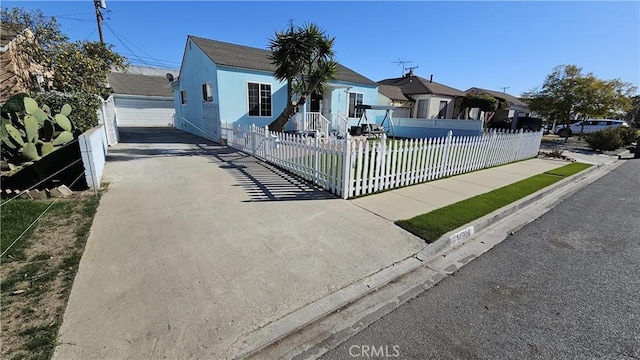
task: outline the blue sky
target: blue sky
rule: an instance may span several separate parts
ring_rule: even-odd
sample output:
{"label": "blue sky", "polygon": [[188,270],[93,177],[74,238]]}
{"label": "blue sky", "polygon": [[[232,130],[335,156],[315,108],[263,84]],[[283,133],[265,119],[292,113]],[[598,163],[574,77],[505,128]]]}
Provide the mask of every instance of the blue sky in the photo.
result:
{"label": "blue sky", "polygon": [[[400,59],[410,61],[406,66],[418,66],[415,74],[427,78],[433,73],[435,81],[463,90],[474,86],[498,90],[502,87],[509,87],[506,91],[516,95],[540,85],[555,65],[575,64],[603,79],[619,78],[638,86],[640,81],[640,2],[364,2],[313,2],[125,1],[107,0],[106,20],[103,28],[105,41],[115,45],[115,50],[127,56],[133,63],[179,67],[187,34],[265,49],[275,30],[284,30],[291,19],[297,24],[314,21],[336,39],[335,46],[338,61],[375,81],[402,75],[401,67],[394,63]],[[40,8],[47,16],[58,16],[62,29],[73,40],[98,40],[92,0],[76,1],[2,1],[2,7]]]}

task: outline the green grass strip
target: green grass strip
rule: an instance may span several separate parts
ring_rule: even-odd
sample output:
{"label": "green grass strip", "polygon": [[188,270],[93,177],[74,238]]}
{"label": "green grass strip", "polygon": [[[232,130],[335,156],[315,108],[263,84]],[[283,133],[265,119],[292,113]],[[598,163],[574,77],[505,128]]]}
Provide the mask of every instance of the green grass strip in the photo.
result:
{"label": "green grass strip", "polygon": [[582,163],[577,162],[552,170],[551,170],[544,173],[552,175],[565,177],[570,176],[576,173],[585,170],[593,165]]}
{"label": "green grass strip", "polygon": [[459,227],[529,195],[569,176],[578,173],[592,165],[582,163],[572,163],[557,169],[534,176],[495,190],[467,199],[410,219],[396,221],[397,225],[430,243],[435,241],[445,234]]}
{"label": "green grass strip", "polygon": [[[17,199],[4,205],[0,211],[0,224],[1,228],[0,237],[0,252],[4,252],[13,242],[50,204],[52,200],[27,200]],[[23,247],[33,230],[31,229],[7,252],[6,256],[11,256],[16,259],[24,259],[24,254]]]}

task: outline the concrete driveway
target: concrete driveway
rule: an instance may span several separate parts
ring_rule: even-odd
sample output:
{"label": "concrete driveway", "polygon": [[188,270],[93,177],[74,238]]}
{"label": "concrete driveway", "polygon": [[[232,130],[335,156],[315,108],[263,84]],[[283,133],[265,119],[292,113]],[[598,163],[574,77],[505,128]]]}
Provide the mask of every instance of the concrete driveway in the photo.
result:
{"label": "concrete driveway", "polygon": [[110,184],[99,206],[65,314],[54,359],[116,358],[121,359],[198,358],[216,359],[233,357],[243,346],[240,339],[306,305],[414,254],[424,247],[424,242],[401,230],[392,223],[346,201],[338,199],[254,158],[175,129],[121,129],[121,143],[109,149],[105,178]]}

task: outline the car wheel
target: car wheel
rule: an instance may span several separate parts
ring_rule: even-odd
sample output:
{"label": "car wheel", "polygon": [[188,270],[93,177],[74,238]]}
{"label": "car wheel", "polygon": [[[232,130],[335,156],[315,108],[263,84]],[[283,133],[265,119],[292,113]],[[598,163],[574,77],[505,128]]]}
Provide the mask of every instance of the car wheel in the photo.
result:
{"label": "car wheel", "polygon": [[560,129],[557,134],[561,137],[567,137],[571,136],[571,130],[567,128],[562,128],[564,129]]}

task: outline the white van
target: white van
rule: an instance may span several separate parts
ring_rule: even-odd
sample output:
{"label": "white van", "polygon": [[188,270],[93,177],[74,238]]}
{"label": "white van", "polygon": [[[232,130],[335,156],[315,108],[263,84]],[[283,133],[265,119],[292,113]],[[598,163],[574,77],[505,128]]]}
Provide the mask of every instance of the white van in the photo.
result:
{"label": "white van", "polygon": [[[563,125],[559,125],[555,127],[554,132],[558,135],[562,137],[570,136],[573,134],[579,134],[582,128],[583,133],[591,133],[608,128],[627,127],[629,126],[625,121],[621,120],[603,119],[588,119],[590,120],[579,121],[570,125],[568,128]],[[582,126],[584,121],[584,129]]]}

